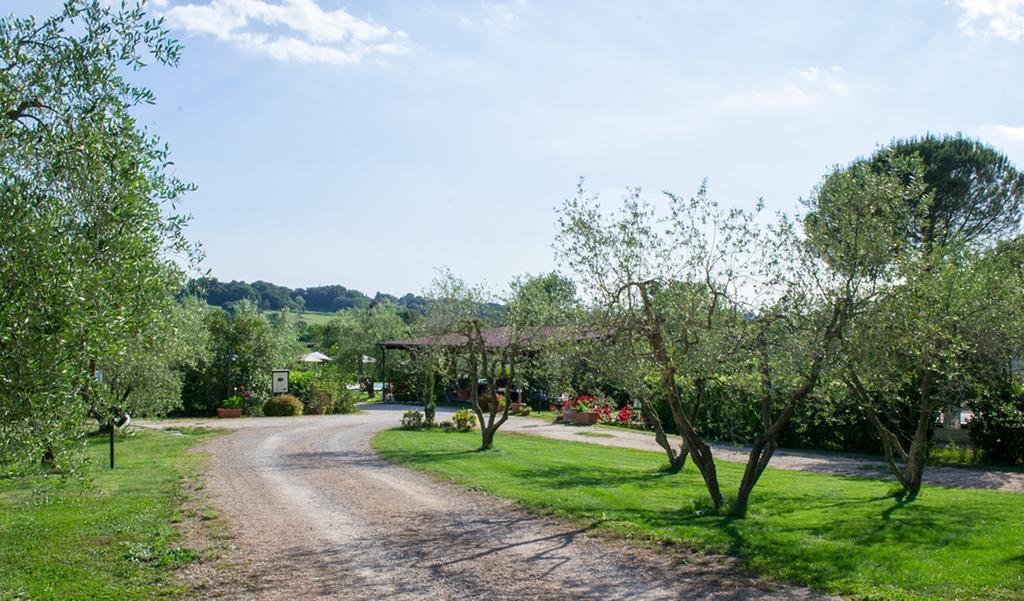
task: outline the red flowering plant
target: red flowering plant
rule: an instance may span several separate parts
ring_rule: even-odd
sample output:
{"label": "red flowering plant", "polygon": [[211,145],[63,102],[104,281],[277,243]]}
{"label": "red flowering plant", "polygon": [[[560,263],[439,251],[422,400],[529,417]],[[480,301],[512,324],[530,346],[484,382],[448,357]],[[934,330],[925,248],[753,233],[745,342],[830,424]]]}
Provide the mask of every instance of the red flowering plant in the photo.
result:
{"label": "red flowering plant", "polygon": [[641,412],[626,404],[616,412],[616,418],[613,422],[617,425],[633,429],[645,430],[648,429]]}
{"label": "red flowering plant", "polygon": [[579,395],[572,402],[572,408],[578,412],[587,412],[592,411],[595,399],[593,396],[587,395]]}
{"label": "red flowering plant", "polygon": [[563,408],[571,407],[576,411],[581,413],[588,412],[597,413],[599,421],[604,422],[615,422],[615,413],[617,409],[617,403],[611,399],[604,397],[597,397],[590,395],[580,395],[570,401],[563,402]]}

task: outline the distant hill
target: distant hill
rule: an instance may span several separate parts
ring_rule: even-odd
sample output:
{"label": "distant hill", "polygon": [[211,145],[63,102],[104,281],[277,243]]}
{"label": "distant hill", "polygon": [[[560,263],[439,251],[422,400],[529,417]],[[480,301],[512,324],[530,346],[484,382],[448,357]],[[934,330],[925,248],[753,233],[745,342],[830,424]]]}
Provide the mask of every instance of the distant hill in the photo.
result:
{"label": "distant hill", "polygon": [[260,280],[249,283],[235,280],[224,282],[212,277],[192,279],[188,286],[189,292],[205,298],[208,304],[223,307],[243,299],[251,300],[264,310],[276,310],[287,309],[298,312],[307,311],[331,313],[350,308],[365,308],[376,302],[388,301],[406,309],[411,313],[426,314],[428,302],[424,297],[409,293],[400,297],[378,292],[371,298],[362,292],[339,285],[330,285],[293,289]]}

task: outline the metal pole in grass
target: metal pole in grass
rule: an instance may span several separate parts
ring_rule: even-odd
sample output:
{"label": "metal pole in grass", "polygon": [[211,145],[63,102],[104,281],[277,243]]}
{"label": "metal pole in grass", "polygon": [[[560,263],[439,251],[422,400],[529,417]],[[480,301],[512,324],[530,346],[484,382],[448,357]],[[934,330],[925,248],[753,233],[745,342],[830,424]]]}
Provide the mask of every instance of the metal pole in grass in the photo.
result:
{"label": "metal pole in grass", "polygon": [[109,425],[109,461],[111,470],[115,469],[115,435],[116,429],[128,426],[131,420],[130,415],[126,412],[121,412],[121,415],[110,420]]}

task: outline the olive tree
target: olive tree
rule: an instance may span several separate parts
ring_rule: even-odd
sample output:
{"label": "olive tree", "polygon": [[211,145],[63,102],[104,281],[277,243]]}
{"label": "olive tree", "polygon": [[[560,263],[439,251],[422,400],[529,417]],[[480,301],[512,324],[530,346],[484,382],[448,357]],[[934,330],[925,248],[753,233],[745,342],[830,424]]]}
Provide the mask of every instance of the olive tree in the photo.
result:
{"label": "olive tree", "polygon": [[[680,469],[688,453],[700,472],[715,508],[721,507],[723,500],[711,448],[696,429],[679,383],[680,374],[710,374],[736,350],[728,331],[739,322],[741,285],[754,257],[755,213],[722,209],[707,197],[704,188],[691,200],[665,193],[668,212],[659,218],[654,206],[644,200],[639,190],[632,190],[616,213],[605,214],[596,196],[587,196],[581,182],[575,197],[568,199],[560,209],[558,251],[561,261],[577,276],[581,288],[598,310],[600,328],[609,334],[621,354],[634,358],[623,365],[630,367],[631,394],[641,401],[644,414],[654,424],[656,438],[666,452],[672,469]],[[672,447],[643,384],[645,371],[657,373],[657,387],[671,409],[674,425],[684,441],[681,448]],[[692,302],[682,305],[658,301],[667,287],[682,282]],[[665,311],[670,306],[677,307],[674,332],[665,330]]]}
{"label": "olive tree", "polygon": [[152,322],[163,318],[181,282],[180,267],[199,257],[182,233],[186,220],[175,208],[187,186],[168,174],[168,152],[158,139],[137,124],[131,107],[154,101],[152,93],[127,79],[147,62],[174,66],[180,46],[140,8],[114,9],[99,1],[68,0],[59,14],[45,19],[0,18],[0,208],[0,273],[4,302],[0,304],[0,465],[43,461],[61,467],[73,466],[72,448],[90,403],[98,360],[122,354]]}
{"label": "olive tree", "polygon": [[[926,264],[917,259],[906,264],[898,287],[860,320],[852,336],[845,379],[878,432],[890,470],[910,498],[919,495],[928,451],[930,432],[941,409],[954,412],[957,416],[977,385],[1008,370],[1011,356],[1020,346],[1024,304],[1021,294],[1024,284],[1021,271],[987,252],[965,249],[940,255],[929,253]],[[897,400],[909,401],[916,411],[915,425],[907,440],[892,425],[892,408]]]}
{"label": "olive tree", "polygon": [[[510,402],[501,403],[498,398],[498,386],[500,379],[508,382],[510,388],[514,387],[520,377],[518,370],[530,341],[532,329],[515,319],[519,314],[505,313],[504,318],[494,318],[492,298],[482,286],[473,286],[445,270],[434,281],[427,295],[430,305],[425,325],[430,343],[428,350],[441,353],[457,374],[464,368],[469,380],[471,405],[480,425],[481,433],[481,451],[493,448],[495,434],[509,418]],[[488,336],[486,331],[505,322],[500,334]],[[484,394],[480,395],[480,382],[484,383]]]}
{"label": "olive tree", "polygon": [[[834,273],[817,255],[802,231],[803,222],[781,217],[769,228],[759,225],[757,212],[722,208],[708,198],[704,187],[690,200],[664,193],[665,210],[660,212],[635,189],[625,198],[617,212],[605,213],[596,197],[587,197],[582,189],[561,208],[559,249],[563,261],[579,276],[581,289],[589,292],[618,353],[617,366],[624,366],[633,397],[638,398],[672,467],[679,469],[689,454],[700,473],[716,510],[725,504],[712,451],[695,424],[696,387],[727,374],[748,373],[761,427],[754,439],[732,512],[745,514],[751,492],[775,452],[781,432],[818,385],[850,318],[879,293],[877,273],[867,265],[875,247],[886,243],[858,233],[835,247],[836,258],[852,265],[849,274]],[[649,400],[656,394],[665,400],[684,444],[678,449],[673,447]],[[860,227],[865,232],[872,215],[858,215]]]}
{"label": "olive tree", "polygon": [[[890,469],[911,499],[920,491],[931,431],[940,410],[957,411],[969,399],[970,387],[991,372],[976,366],[995,365],[1004,370],[1020,342],[1019,329],[1021,304],[1019,267],[989,248],[1018,226],[1022,199],[1021,176],[1002,155],[979,143],[964,138],[929,138],[898,142],[880,151],[869,161],[859,161],[828,176],[814,202],[808,219],[808,234],[817,251],[836,273],[849,274],[857,268],[836,256],[836,249],[865,234],[881,242],[868,263],[887,284],[887,292],[855,319],[846,338],[841,376],[877,431]],[[914,407],[909,433],[895,426],[898,410],[906,406]],[[871,220],[849,218],[870,214]]]}
{"label": "olive tree", "polygon": [[90,397],[89,415],[103,425],[126,411],[134,416],[161,416],[181,407],[182,380],[186,371],[209,359],[209,333],[204,322],[206,303],[187,297],[179,303],[172,305],[162,319],[152,321],[127,341],[117,354],[99,358],[93,393]]}

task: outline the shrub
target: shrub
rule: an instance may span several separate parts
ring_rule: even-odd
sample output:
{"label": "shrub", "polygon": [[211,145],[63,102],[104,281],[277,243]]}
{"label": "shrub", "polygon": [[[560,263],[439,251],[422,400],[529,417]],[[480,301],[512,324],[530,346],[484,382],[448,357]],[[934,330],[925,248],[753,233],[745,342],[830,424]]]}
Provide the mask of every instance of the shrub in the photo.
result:
{"label": "shrub", "polygon": [[418,411],[410,410],[403,413],[401,420],[401,426],[403,429],[412,430],[420,429],[424,424],[424,415]]}
{"label": "shrub", "polygon": [[264,413],[268,416],[295,416],[302,415],[303,405],[301,401],[296,397],[290,394],[283,394],[272,397],[264,406]]}
{"label": "shrub", "polygon": [[222,401],[219,406],[222,408],[230,408],[235,409],[244,407],[244,400],[242,396],[236,394]]}
{"label": "shrub", "polygon": [[449,420],[444,420],[437,425],[441,428],[446,432],[451,432],[454,428],[453,423]]}
{"label": "shrub", "polygon": [[459,409],[453,414],[452,419],[455,429],[462,432],[466,432],[472,430],[476,425],[476,415],[468,409]]}
{"label": "shrub", "polygon": [[516,415],[523,416],[529,416],[531,412],[531,410],[529,406],[524,405],[516,410]]}
{"label": "shrub", "polygon": [[342,387],[339,390],[332,407],[329,412],[333,414],[349,414],[359,411],[356,405],[358,397],[357,393]]}
{"label": "shrub", "polygon": [[988,398],[983,397],[974,400],[970,405],[974,415],[968,424],[971,441],[980,452],[986,463],[1014,465],[1024,463],[1024,437],[1021,433],[1024,429],[1024,387],[1010,384],[1004,387]]}
{"label": "shrub", "polygon": [[322,415],[331,410],[334,404],[334,400],[329,390],[319,387],[313,387],[302,400],[303,406],[303,413],[310,415]]}
{"label": "shrub", "polygon": [[289,374],[289,393],[297,397],[301,400],[305,399],[312,388],[317,377],[315,373],[311,371],[291,371]]}
{"label": "shrub", "polygon": [[264,416],[263,407],[270,395],[266,389],[261,389],[257,391],[246,390],[242,395],[243,401],[243,414],[249,417],[260,417]]}

